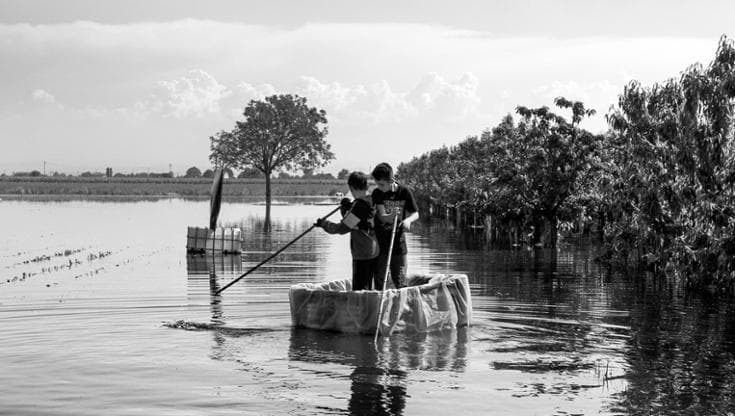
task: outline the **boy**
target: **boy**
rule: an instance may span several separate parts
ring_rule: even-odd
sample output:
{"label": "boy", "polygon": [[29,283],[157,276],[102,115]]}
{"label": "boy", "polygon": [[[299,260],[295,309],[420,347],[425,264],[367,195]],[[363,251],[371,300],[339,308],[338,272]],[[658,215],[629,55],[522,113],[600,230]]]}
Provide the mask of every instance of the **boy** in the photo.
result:
{"label": "boy", "polygon": [[[373,169],[372,174],[377,186],[372,193],[372,198],[377,210],[376,217],[376,234],[380,248],[378,275],[380,282],[376,289],[382,290],[382,280],[388,267],[393,281],[396,288],[406,287],[407,261],[407,247],[405,237],[405,232],[410,230],[411,224],[419,218],[418,208],[411,190],[395,181],[392,167],[387,163],[380,163]],[[388,254],[393,226],[393,221],[397,214],[398,220],[390,265],[387,264]]]}
{"label": "boy", "polygon": [[324,229],[329,234],[343,234],[350,233],[350,244],[353,261],[352,290],[363,290],[370,289],[373,281],[378,282],[377,272],[379,249],[374,228],[374,207],[371,197],[367,194],[368,184],[368,176],[361,172],[352,172],[348,178],[348,187],[354,198],[351,204],[347,198],[342,200],[343,218],[339,224],[320,219],[314,224]]}

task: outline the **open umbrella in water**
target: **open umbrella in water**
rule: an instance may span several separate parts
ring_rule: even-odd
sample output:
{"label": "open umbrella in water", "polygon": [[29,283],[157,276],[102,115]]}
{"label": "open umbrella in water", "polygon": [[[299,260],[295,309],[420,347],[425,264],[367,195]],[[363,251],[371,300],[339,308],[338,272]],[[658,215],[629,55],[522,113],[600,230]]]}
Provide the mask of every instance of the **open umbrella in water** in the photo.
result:
{"label": "open umbrella in water", "polygon": [[215,230],[217,226],[217,220],[219,215],[221,204],[222,195],[223,181],[224,170],[220,168],[215,171],[211,190],[210,209],[210,223],[209,227],[211,230]]}

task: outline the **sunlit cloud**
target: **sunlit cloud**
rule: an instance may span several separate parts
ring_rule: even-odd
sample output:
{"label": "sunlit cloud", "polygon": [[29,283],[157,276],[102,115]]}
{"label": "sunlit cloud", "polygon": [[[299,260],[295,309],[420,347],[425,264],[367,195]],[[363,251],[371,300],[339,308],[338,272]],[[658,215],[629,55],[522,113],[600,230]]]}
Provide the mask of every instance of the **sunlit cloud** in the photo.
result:
{"label": "sunlit cloud", "polygon": [[46,104],[52,104],[56,103],[56,99],[53,95],[46,91],[42,89],[35,89],[31,94],[32,99],[37,102],[40,102]]}
{"label": "sunlit cloud", "polygon": [[230,90],[205,71],[199,69],[189,71],[187,75],[171,80],[165,80],[158,82],[156,89],[147,102],[137,108],[146,108],[152,112],[161,114],[165,117],[171,117],[179,119],[190,117],[199,117],[220,112],[220,101],[232,94]]}

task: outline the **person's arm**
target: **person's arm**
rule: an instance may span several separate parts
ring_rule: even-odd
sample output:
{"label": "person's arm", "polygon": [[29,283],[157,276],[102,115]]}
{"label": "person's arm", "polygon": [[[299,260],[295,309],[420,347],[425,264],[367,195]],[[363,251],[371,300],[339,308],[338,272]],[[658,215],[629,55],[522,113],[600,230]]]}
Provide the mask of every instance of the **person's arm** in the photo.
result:
{"label": "person's arm", "polygon": [[361,220],[359,216],[360,212],[359,206],[353,205],[350,210],[346,212],[341,222],[335,223],[326,220],[318,221],[316,225],[324,229],[327,233],[334,234],[346,234],[357,228],[358,225]]}
{"label": "person's arm", "polygon": [[321,220],[323,221],[318,221],[315,225],[324,229],[324,231],[330,234],[346,234],[352,230],[343,223],[345,222],[336,223],[325,220]]}
{"label": "person's arm", "polygon": [[405,212],[410,214],[402,221],[402,226],[406,231],[410,231],[411,225],[413,222],[419,219],[418,207],[412,192],[409,188],[406,188],[407,195],[404,207]]}
{"label": "person's arm", "polygon": [[406,231],[410,231],[411,225],[413,222],[419,219],[419,215],[418,211],[414,211],[416,212],[413,212],[401,222],[402,226]]}

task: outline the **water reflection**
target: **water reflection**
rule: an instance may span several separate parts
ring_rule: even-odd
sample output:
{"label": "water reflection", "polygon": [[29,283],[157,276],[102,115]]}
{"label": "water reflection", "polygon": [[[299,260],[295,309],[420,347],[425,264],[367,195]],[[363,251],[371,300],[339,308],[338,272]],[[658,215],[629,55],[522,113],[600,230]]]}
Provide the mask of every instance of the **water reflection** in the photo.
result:
{"label": "water reflection", "polygon": [[226,274],[238,273],[242,271],[242,259],[240,254],[226,254],[209,252],[200,254],[186,254],[187,272],[189,276],[214,273],[217,274]]}
{"label": "water reflection", "polygon": [[735,409],[735,312],[732,299],[722,299],[712,295],[684,295],[669,285],[655,285],[650,281],[632,293],[631,337],[625,354],[629,367],[626,377],[630,387],[620,398],[620,408],[635,414],[666,413],[707,414],[718,414]]}
{"label": "water reflection", "polygon": [[[290,360],[320,364],[348,366],[352,369],[349,376],[350,382],[350,397],[348,407],[350,414],[383,415],[403,415],[408,394],[407,379],[411,370],[463,372],[466,366],[469,336],[467,327],[439,332],[418,334],[397,334],[389,338],[381,338],[376,346],[372,336],[346,334],[298,328],[291,331],[288,356]],[[306,368],[300,371],[311,371]]]}

